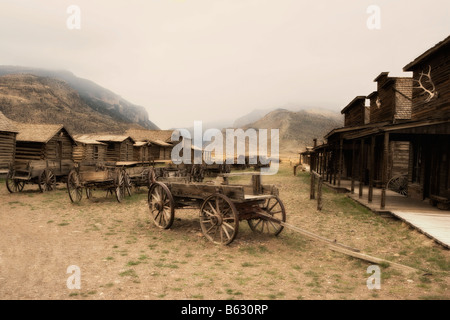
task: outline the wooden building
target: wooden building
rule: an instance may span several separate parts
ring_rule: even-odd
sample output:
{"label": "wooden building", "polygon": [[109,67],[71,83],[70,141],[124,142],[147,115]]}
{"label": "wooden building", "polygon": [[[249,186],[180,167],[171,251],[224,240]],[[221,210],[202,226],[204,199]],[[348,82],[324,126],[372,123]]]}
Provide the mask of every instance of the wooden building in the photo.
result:
{"label": "wooden building", "polygon": [[354,99],[342,112],[346,116],[345,127],[335,129],[326,135],[327,143],[314,149],[314,168],[326,176],[329,181],[339,185],[341,178],[351,178],[351,191],[354,192],[355,184],[359,183],[359,196],[362,197],[362,185],[368,185],[368,202],[372,201],[374,187],[382,187],[381,208],[385,208],[386,198],[386,189],[390,187],[392,181],[402,181],[401,188],[407,196],[420,199],[429,199],[441,208],[450,208],[450,77],[450,65],[449,61],[450,47],[450,36],[404,67],[404,71],[413,73],[413,77],[390,77],[386,71],[376,77],[377,91],[368,95],[370,115],[368,123],[362,123],[364,110],[361,96]]}
{"label": "wooden building", "polygon": [[19,131],[16,140],[16,160],[71,160],[72,158],[73,147],[75,142],[73,138],[63,125],[36,124],[22,123],[16,123],[15,124]]}
{"label": "wooden building", "polygon": [[428,198],[443,208],[450,208],[450,76],[450,36],[449,36],[405,66],[402,70],[412,72],[415,85],[412,95],[412,105],[411,118],[414,122],[410,124],[408,128],[400,128],[394,132],[401,135],[407,133],[412,145],[410,153],[409,181],[408,188],[410,196],[422,199]]}
{"label": "wooden building", "polygon": [[[106,150],[102,151],[98,154],[99,160],[108,162],[127,161],[133,161],[133,153],[134,151],[133,146],[135,142],[130,136],[125,135],[103,134],[86,134],[77,136],[77,139],[84,141],[94,141],[102,143],[106,148]],[[104,157],[101,156],[104,151],[105,153]]]}
{"label": "wooden building", "polygon": [[19,123],[15,122],[14,125],[18,128],[18,133],[16,139],[15,165],[26,162],[33,161],[34,165],[33,172],[37,172],[47,167],[51,169],[56,176],[63,175],[67,173],[73,165],[72,155],[73,153],[73,148],[76,143],[70,133],[65,129],[63,125],[39,124]]}
{"label": "wooden building", "polygon": [[166,160],[171,160],[171,153],[173,148],[173,144],[171,138],[173,131],[171,130],[157,130],[135,129],[130,129],[125,133],[139,143],[135,145],[135,161],[143,161]]}
{"label": "wooden building", "polygon": [[74,138],[77,144],[73,150],[73,159],[75,162],[88,161],[101,161],[99,162],[105,161],[106,158],[107,144],[98,141],[85,138],[81,135],[75,135]]}
{"label": "wooden building", "polygon": [[8,172],[8,169],[13,162],[15,157],[16,143],[16,137],[18,132],[18,128],[14,125],[12,121],[7,118],[1,111],[0,114],[0,174],[4,174]]}

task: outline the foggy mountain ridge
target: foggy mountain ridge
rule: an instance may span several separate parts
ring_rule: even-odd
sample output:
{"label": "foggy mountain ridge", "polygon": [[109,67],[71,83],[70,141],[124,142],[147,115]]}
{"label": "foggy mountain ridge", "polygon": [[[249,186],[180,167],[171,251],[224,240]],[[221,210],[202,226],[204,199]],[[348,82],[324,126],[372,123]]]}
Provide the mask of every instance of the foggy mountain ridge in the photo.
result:
{"label": "foggy mountain ridge", "polygon": [[29,74],[44,78],[49,78],[59,80],[65,82],[74,90],[79,94],[79,98],[89,107],[95,111],[109,116],[113,119],[124,122],[128,122],[137,124],[147,129],[160,129],[153,122],[149,120],[149,116],[145,108],[141,106],[135,105],[122,98],[122,97],[90,80],[77,77],[72,72],[65,70],[54,70],[38,68],[18,66],[0,66],[0,76],[11,74],[19,75],[20,74]]}

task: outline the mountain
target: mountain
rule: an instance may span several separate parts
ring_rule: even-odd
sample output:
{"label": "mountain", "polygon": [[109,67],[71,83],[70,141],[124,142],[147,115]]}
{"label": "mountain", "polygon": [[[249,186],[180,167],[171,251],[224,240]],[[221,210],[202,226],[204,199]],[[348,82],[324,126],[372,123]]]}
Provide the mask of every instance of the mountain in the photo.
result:
{"label": "mountain", "polygon": [[[76,77],[73,73],[63,70],[53,70],[15,66],[0,66],[0,76],[9,75],[21,75],[25,74],[37,76],[33,81],[45,82],[48,77],[48,83],[53,84],[60,88],[59,93],[64,85],[61,83],[56,85],[57,81],[66,83],[68,91],[73,91],[78,94],[79,102],[97,113],[110,118],[119,122],[137,124],[147,129],[159,129],[154,123],[149,120],[148,114],[144,107],[132,104],[113,92],[100,86],[89,80]],[[5,80],[3,78],[3,84],[6,85]],[[93,128],[97,127],[94,123]]]}
{"label": "mountain", "polygon": [[10,74],[8,75],[0,76],[0,111],[4,113],[9,119],[20,122],[34,123],[63,124],[71,133],[110,132],[122,132],[131,127],[143,127],[138,124],[130,121],[125,116],[95,107],[86,103],[79,93],[75,90],[66,82],[48,77],[41,77],[29,74]]}
{"label": "mountain", "polygon": [[306,146],[311,146],[315,137],[320,142],[324,135],[335,128],[343,126],[343,120],[340,114],[329,111],[324,112],[320,110],[302,110],[297,112],[284,109],[277,109],[267,114],[258,120],[244,126],[243,127],[244,130],[251,128],[258,129],[279,129],[280,147],[280,153],[298,154],[298,152],[303,151]]}
{"label": "mountain", "polygon": [[267,114],[276,109],[255,109],[249,113],[235,120],[233,126],[235,128],[240,128],[245,126],[246,125],[256,121],[263,117]]}

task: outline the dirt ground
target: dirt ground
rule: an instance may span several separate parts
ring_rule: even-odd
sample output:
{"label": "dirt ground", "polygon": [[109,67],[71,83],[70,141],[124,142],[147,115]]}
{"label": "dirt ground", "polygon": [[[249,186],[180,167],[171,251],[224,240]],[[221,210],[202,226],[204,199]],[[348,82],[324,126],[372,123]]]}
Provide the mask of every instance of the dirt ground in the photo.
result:
{"label": "dirt ground", "polygon": [[[329,250],[327,246],[286,229],[277,237],[258,235],[252,232],[245,221],[241,222],[238,237],[228,246],[218,246],[207,241],[201,233],[197,210],[178,210],[171,230],[160,230],[151,221],[147,210],[146,187],[120,204],[100,190],[94,191],[94,199],[83,199],[80,204],[72,204],[62,183],[55,192],[40,194],[36,186],[26,185],[22,193],[9,194],[2,179],[0,187],[0,299],[164,299],[169,300],[202,299],[235,300],[258,299],[264,300],[279,299],[291,300],[302,299],[450,299],[450,252],[400,221],[375,214],[356,204],[344,195],[325,189],[323,211],[317,211],[315,201],[309,199],[309,174],[301,172],[294,178],[289,162],[283,163],[278,175],[263,177],[263,182],[277,185],[286,208],[288,222],[325,237],[356,248],[370,255],[404,264],[422,270],[411,273],[400,271],[388,265],[381,265],[381,288],[370,290],[367,285],[369,263]],[[69,289],[66,282],[71,275],[67,270],[72,264],[80,268],[81,289]]]}

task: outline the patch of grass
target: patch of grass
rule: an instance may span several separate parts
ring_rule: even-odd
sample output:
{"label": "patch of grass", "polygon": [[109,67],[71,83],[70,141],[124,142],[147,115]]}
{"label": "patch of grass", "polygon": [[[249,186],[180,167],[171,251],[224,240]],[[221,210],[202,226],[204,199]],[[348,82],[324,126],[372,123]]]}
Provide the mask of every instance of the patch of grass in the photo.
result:
{"label": "patch of grass", "polygon": [[78,296],[79,293],[75,292],[71,292],[69,295],[70,297],[74,296]]}
{"label": "patch of grass", "polygon": [[138,261],[129,261],[127,264],[127,266],[133,266],[138,265],[142,262]]}
{"label": "patch of grass", "polygon": [[46,222],[49,224],[55,222],[52,220],[50,220]]}
{"label": "patch of grass", "polygon": [[107,260],[109,261],[114,260],[114,258],[110,256],[106,257],[106,261]]}
{"label": "patch of grass", "polygon": [[254,264],[249,262],[245,262],[240,265],[243,267],[253,267],[256,265]]}
{"label": "patch of grass", "polygon": [[125,277],[126,276],[134,278],[138,278],[138,276],[135,270],[131,269],[129,269],[123,272],[119,273],[119,276]]}
{"label": "patch of grass", "polygon": [[70,224],[67,222],[61,222],[63,223],[59,223],[58,226],[66,226]]}

